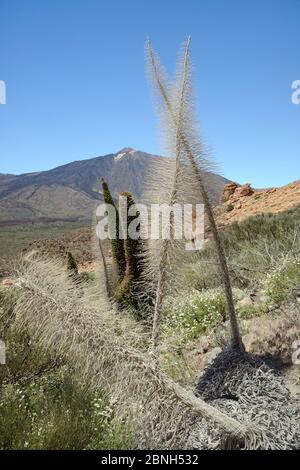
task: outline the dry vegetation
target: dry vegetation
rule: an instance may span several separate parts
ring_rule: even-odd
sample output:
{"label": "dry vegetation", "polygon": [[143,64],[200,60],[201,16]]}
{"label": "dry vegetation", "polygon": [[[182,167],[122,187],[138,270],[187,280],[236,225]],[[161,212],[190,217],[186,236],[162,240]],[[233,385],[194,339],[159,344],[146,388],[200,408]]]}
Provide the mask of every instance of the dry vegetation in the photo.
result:
{"label": "dry vegetation", "polygon": [[[153,171],[144,197],[172,203],[200,199],[204,202],[213,237],[201,252],[193,255],[185,253],[182,241],[159,241],[133,245],[117,238],[111,245],[113,264],[106,265],[108,249],[96,243],[95,249],[101,252],[97,276],[92,280],[80,277],[72,255],[68,255],[68,264],[29,251],[15,267],[15,287],[1,287],[1,334],[8,346],[8,364],[1,369],[0,418],[0,448],[132,448],[157,449],[299,449],[300,441],[299,385],[292,360],[292,344],[299,334],[299,305],[293,291],[300,283],[299,209],[284,214],[256,217],[230,227],[220,235],[206,189],[206,170],[210,168],[209,157],[195,132],[191,103],[188,41],[185,45],[174,84],[167,81],[149,44],[148,55],[154,83],[160,97],[164,131],[173,160],[158,163],[157,172]],[[24,395],[24,412],[21,422],[12,412],[19,394]],[[107,183],[103,182],[105,203],[112,202]],[[41,407],[40,402],[46,398],[49,407]],[[42,384],[43,393],[36,391],[36,384]],[[56,419],[61,412],[64,424]],[[60,392],[53,395],[52,384]]]}

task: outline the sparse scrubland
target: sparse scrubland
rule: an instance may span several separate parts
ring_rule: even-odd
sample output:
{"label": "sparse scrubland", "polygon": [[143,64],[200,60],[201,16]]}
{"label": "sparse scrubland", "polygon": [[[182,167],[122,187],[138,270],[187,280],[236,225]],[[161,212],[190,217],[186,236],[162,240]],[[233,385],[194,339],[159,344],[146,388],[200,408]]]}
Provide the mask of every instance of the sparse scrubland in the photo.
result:
{"label": "sparse scrubland", "polygon": [[[276,214],[264,214],[248,218],[242,222],[233,224],[222,231],[221,235],[225,248],[232,280],[234,299],[239,320],[245,337],[254,330],[261,343],[269,336],[273,337],[274,345],[262,344],[259,348],[260,354],[272,353],[278,357],[281,351],[285,350],[285,356],[281,358],[285,363],[287,351],[291,360],[293,339],[297,339],[297,327],[299,330],[299,314],[297,314],[297,304],[293,289],[300,285],[300,238],[299,234],[300,222],[300,211],[298,207],[292,210]],[[226,336],[227,316],[225,297],[220,285],[220,279],[213,242],[209,240],[202,251],[194,255],[192,260],[183,266],[181,276],[181,291],[176,295],[171,296],[165,301],[163,331],[166,339],[172,337],[181,352],[186,351],[191,355],[191,350],[201,349],[201,338],[206,337],[204,343],[209,343],[209,348],[218,347],[220,342],[219,333]],[[294,325],[294,334],[289,338],[290,325]],[[289,320],[289,311],[295,317]],[[284,323],[286,328],[286,339],[284,335]]]}
{"label": "sparse scrubland", "polygon": [[[158,447],[162,443],[153,442],[153,436],[142,435],[139,421],[129,429],[134,422],[124,415],[124,403],[129,403],[134,409],[129,412],[153,422],[137,398],[137,386],[133,377],[125,389],[122,384],[132,367],[129,355],[125,371],[119,366],[112,384],[106,389],[105,377],[98,377],[98,371],[86,371],[84,364],[87,358],[82,357],[80,341],[70,358],[60,343],[66,340],[62,314],[61,320],[54,315],[53,326],[45,324],[52,319],[37,306],[29,289],[25,297],[20,286],[10,287],[2,286],[1,291],[1,335],[7,345],[7,366],[1,366],[0,432],[2,449],[31,448],[71,449],[75,448],[94,449],[145,447]],[[292,344],[299,331],[299,315],[291,290],[300,283],[298,221],[298,209],[283,214],[259,216],[227,229],[222,234],[231,267],[238,265],[242,276],[234,278],[233,292],[244,341],[253,354],[267,358],[272,367],[268,372],[270,385],[274,366],[276,371],[274,377],[279,381],[287,403],[289,386],[296,397],[293,406],[296,417],[299,400],[296,375],[289,373],[298,367],[291,364]],[[220,288],[219,276],[214,264],[210,264],[215,258],[210,240],[201,254],[193,255],[193,259],[183,268],[181,289],[174,295],[166,297],[163,311],[161,341],[161,368],[167,376],[187,388],[191,388],[202,370],[207,370],[228,338],[227,310],[224,294]],[[150,327],[125,311],[121,322],[113,308],[103,317],[97,280],[88,280],[82,284],[74,283],[68,293],[76,304],[81,303],[82,314],[91,306],[99,311],[99,322],[106,321],[111,341],[122,341],[130,356],[132,346],[142,356],[146,353],[150,339]],[[38,283],[41,290],[47,289],[71,316],[72,309],[68,299],[58,299],[58,285],[53,285],[56,268],[60,279],[66,274],[65,282],[73,282],[66,268],[42,261],[27,274],[29,282]],[[210,431],[210,420],[188,418],[185,410],[190,432],[185,437],[187,446],[196,446],[202,440],[202,447],[208,446]],[[183,444],[179,418],[174,416],[170,422],[168,441]],[[171,397],[171,403],[166,404],[166,413],[179,412]],[[257,298],[251,303],[240,302],[256,291]],[[26,318],[25,308],[32,309],[28,325]],[[70,331],[70,342],[76,339],[76,335]],[[108,355],[106,367],[113,367]],[[127,338],[127,328],[134,338]],[[257,378],[257,384],[262,389],[261,379]],[[158,391],[158,407],[162,397]],[[68,324],[77,323],[69,317]],[[46,280],[41,285],[41,273]],[[115,339],[116,328],[120,329]],[[74,365],[74,358],[80,362]],[[24,287],[28,281],[23,279]],[[111,387],[117,389],[112,393]]]}
{"label": "sparse scrubland", "polygon": [[115,419],[114,411],[109,402],[108,398],[100,389],[92,390],[85,382],[83,377],[75,373],[74,368],[60,357],[47,351],[34,342],[27,330],[15,318],[15,309],[20,296],[20,290],[16,288],[8,288],[2,287],[0,291],[0,338],[7,344],[7,363],[0,366],[0,449],[106,449],[127,448],[130,441],[130,431]]}
{"label": "sparse scrubland", "polygon": [[[16,285],[1,289],[1,337],[7,342],[7,365],[1,366],[0,419],[0,445],[2,449],[20,448],[207,449],[299,449],[300,442],[299,373],[292,363],[293,343],[299,336],[299,307],[294,290],[300,283],[299,209],[275,215],[260,215],[219,232],[206,188],[206,172],[211,165],[209,156],[194,130],[190,93],[189,40],[180,57],[175,83],[168,83],[149,43],[147,49],[150,71],[160,102],[164,125],[172,161],[159,161],[157,171],[152,170],[145,193],[145,202],[151,197],[170,204],[202,200],[205,206],[211,237],[202,250],[193,254],[184,249],[185,240],[148,240],[141,244],[117,239],[112,242],[113,266],[106,266],[107,251],[97,239],[94,244],[100,253],[99,271],[95,279],[79,276],[72,255],[68,256],[68,269],[65,262],[28,253],[15,268]],[[107,183],[103,181],[107,203],[112,201]]]}
{"label": "sparse scrubland", "polygon": [[[299,283],[300,268],[299,264],[300,250],[300,207],[278,214],[264,214],[251,217],[239,223],[235,223],[220,232],[226,253],[233,286],[235,290],[237,298],[253,294],[257,301],[252,303],[254,308],[259,304],[277,305],[291,294],[291,288]],[[200,292],[218,288],[220,284],[220,278],[216,259],[215,248],[212,242],[208,241],[203,250],[195,255],[192,262],[183,267],[183,284],[186,288],[191,286],[195,291]]]}
{"label": "sparse scrubland", "polygon": [[[70,234],[72,233],[76,236],[79,228],[89,226],[89,222],[53,222],[51,223],[40,223],[8,225],[1,227],[0,236],[0,269],[5,269],[5,265],[7,265],[11,259],[15,256],[30,243],[34,240],[51,240],[56,238],[67,232],[69,235],[69,239],[71,238]],[[80,246],[76,249],[82,250],[82,246]]]}

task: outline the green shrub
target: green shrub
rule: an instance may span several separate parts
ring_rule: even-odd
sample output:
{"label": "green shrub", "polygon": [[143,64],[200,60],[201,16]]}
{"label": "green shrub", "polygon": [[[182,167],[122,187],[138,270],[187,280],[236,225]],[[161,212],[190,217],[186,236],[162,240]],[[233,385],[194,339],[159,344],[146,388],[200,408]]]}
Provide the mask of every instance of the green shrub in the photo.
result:
{"label": "green shrub", "polygon": [[269,311],[269,307],[268,303],[264,302],[260,302],[262,303],[254,303],[251,305],[247,305],[239,306],[237,309],[237,314],[239,318],[246,319],[252,318],[254,317],[258,317],[265,314]]}
{"label": "green shrub", "polygon": [[14,320],[14,306],[18,298],[18,289],[15,287],[9,286],[11,287],[0,286],[0,339],[3,339],[6,331]]}
{"label": "green shrub", "polygon": [[90,283],[94,283],[96,280],[96,276],[94,272],[90,272],[84,271],[80,273],[80,280],[83,282]]}
{"label": "green shrub", "polygon": [[125,430],[115,419],[113,409],[103,395],[98,392],[93,392],[75,378],[67,369],[63,368],[37,378],[28,383],[9,383],[2,386],[0,394],[0,449],[88,449],[128,448],[130,440],[130,430]]}
{"label": "green shrub", "polygon": [[[168,298],[164,307],[164,320],[163,329],[165,338],[174,337],[178,338],[177,345],[183,344],[187,341],[194,340],[202,334],[206,334],[213,328],[227,320],[227,313],[224,293],[218,289],[211,289],[204,292],[194,291],[191,293],[184,292],[172,299]],[[256,302],[251,305],[242,305],[237,307],[237,314],[239,318],[246,319],[261,316],[269,311],[269,303],[263,302]],[[240,300],[247,296],[247,292],[234,288],[233,293],[235,304]]]}
{"label": "green shrub", "polygon": [[229,203],[226,207],[226,212],[230,212],[230,211],[234,210],[234,205],[231,203]]}
{"label": "green shrub", "polygon": [[80,381],[69,367],[58,357],[52,356],[33,343],[23,326],[19,324],[14,314],[14,307],[19,295],[17,287],[0,287],[0,339],[5,341],[6,347],[6,365],[0,365],[0,449],[123,449],[130,448],[131,431],[118,421],[113,408],[101,391],[94,391]]}
{"label": "green shrub", "polygon": [[125,275],[118,283],[115,289],[115,298],[120,306],[122,307],[131,306],[134,308],[136,307],[136,299],[134,298],[133,281],[133,276],[131,275]]}
{"label": "green shrub", "polygon": [[46,372],[61,364],[59,358],[47,354],[37,345],[33,346],[30,337],[22,325],[19,325],[15,318],[14,308],[19,296],[19,291],[17,287],[2,287],[0,290],[0,339],[4,341],[6,346],[6,366],[0,366],[0,385],[9,381],[16,382],[20,380],[26,381],[38,375],[42,372]]}
{"label": "green shrub", "polygon": [[274,214],[268,213],[248,217],[248,218],[240,222],[236,222],[229,226],[222,232],[223,242],[227,248],[237,243],[242,242],[249,241],[255,244],[258,238],[262,238],[271,242],[279,240],[288,245],[290,245],[288,235],[294,235],[295,231],[298,231],[300,224],[300,205],[294,209]]}
{"label": "green shrub", "polygon": [[269,297],[272,304],[277,305],[284,301],[289,297],[291,289],[300,283],[300,258],[292,259],[287,258],[279,265],[275,268],[267,275],[264,286],[266,295]]}
{"label": "green shrub", "polygon": [[171,335],[180,337],[182,341],[192,340],[222,322],[226,319],[226,303],[224,294],[219,291],[213,291],[202,293],[194,291],[189,295],[184,294],[174,300],[170,300],[166,303],[165,310],[165,318],[163,328],[165,335]]}
{"label": "green shrub", "polygon": [[[295,257],[300,256],[300,207],[277,214],[264,214],[250,217],[238,223],[236,222],[221,231],[221,235],[228,261],[231,278],[234,286],[240,288],[259,287],[263,285],[266,275],[272,268],[275,260],[279,260],[284,255],[289,254]],[[183,267],[183,285],[200,290],[210,288],[217,288],[220,284],[220,277],[218,268],[216,264],[216,252],[213,242],[209,241],[200,252],[195,255],[191,264]]]}
{"label": "green shrub", "polygon": [[187,290],[191,288],[196,290],[201,291],[208,289],[217,288],[221,283],[219,269],[217,263],[203,257],[203,259],[199,259],[201,255],[192,262],[182,267],[182,288]]}
{"label": "green shrub", "polygon": [[123,242],[124,244],[125,260],[126,267],[125,268],[124,277],[119,280],[115,290],[115,297],[119,305],[125,307],[127,306],[137,308],[137,299],[135,295],[134,282],[139,277],[140,273],[138,255],[139,240],[134,240],[129,237],[127,232],[130,224],[135,218],[135,216],[129,216],[128,212],[131,206],[135,204],[135,202],[130,192],[121,192],[119,195],[126,199],[127,204],[126,209],[127,214],[126,227],[122,227],[123,231],[126,232],[127,237]]}
{"label": "green shrub", "polygon": [[67,269],[70,273],[71,274],[77,276],[78,274],[78,267],[74,257],[71,252],[67,252]]}

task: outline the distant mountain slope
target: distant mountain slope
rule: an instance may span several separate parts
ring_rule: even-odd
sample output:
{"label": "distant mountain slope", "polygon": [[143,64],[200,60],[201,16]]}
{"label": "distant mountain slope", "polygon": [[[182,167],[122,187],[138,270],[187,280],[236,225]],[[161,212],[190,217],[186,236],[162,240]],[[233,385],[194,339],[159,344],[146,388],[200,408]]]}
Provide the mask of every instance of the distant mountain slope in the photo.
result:
{"label": "distant mountain slope", "polygon": [[[129,148],[125,148],[116,153],[80,161],[76,161],[47,171],[17,175],[8,175],[0,174],[0,224],[33,221],[76,220],[90,219],[96,200],[99,199],[99,177],[103,176],[109,183],[111,191],[115,196],[119,191],[127,190],[133,193],[136,198],[141,196],[146,177],[155,159],[162,157]],[[210,193],[213,201],[218,201],[225,185],[229,181],[217,175],[210,174]]]}

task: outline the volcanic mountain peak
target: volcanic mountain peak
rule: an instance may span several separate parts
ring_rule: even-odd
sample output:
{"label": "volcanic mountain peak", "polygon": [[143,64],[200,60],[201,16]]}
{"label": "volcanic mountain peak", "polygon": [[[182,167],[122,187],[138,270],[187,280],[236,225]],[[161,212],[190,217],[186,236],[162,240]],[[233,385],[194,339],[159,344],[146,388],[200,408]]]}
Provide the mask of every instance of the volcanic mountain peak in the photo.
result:
{"label": "volcanic mountain peak", "polygon": [[115,160],[119,160],[126,156],[126,155],[136,153],[134,152],[138,152],[136,150],[130,147],[125,147],[121,149],[114,157]]}
{"label": "volcanic mountain peak", "polygon": [[[121,191],[130,191],[137,200],[142,195],[147,179],[157,160],[161,157],[128,147],[124,147],[118,152],[89,159],[77,161],[45,171],[20,175],[0,175],[0,225],[32,221],[41,221],[89,219],[93,213],[95,202],[101,198],[101,190],[98,178],[103,177],[108,183],[112,194],[115,198]],[[210,174],[209,180],[209,192],[214,203],[218,201],[225,185],[229,181],[217,175]]]}

